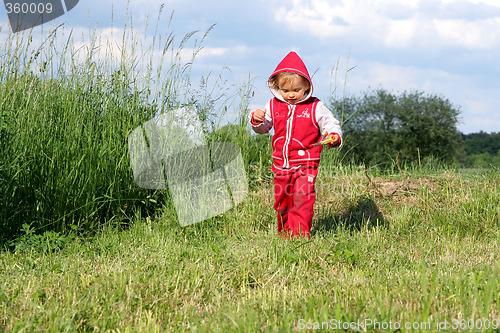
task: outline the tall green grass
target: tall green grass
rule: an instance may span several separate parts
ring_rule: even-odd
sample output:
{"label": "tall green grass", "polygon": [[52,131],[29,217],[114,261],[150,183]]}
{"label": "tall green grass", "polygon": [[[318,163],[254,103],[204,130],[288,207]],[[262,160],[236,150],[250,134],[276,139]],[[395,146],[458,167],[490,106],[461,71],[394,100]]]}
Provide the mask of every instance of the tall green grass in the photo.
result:
{"label": "tall green grass", "polygon": [[[156,29],[151,35],[147,24],[144,31],[135,29],[130,18],[123,29],[112,29],[113,36],[107,39],[95,29],[89,31],[82,41],[71,32],[67,33],[60,27],[54,28],[48,35],[34,36],[33,32],[9,35],[4,43],[0,57],[0,195],[0,226],[4,242],[18,233],[24,223],[37,230],[71,230],[92,231],[110,221],[123,222],[136,217],[146,210],[151,214],[165,203],[165,193],[139,189],[134,183],[128,156],[127,137],[131,131],[160,112],[164,112],[194,100],[190,72],[194,60],[208,31],[200,39],[195,31],[177,41],[172,31],[160,35]],[[203,101],[198,101],[200,116],[205,123],[215,123],[206,113],[215,112],[206,105],[215,98],[208,97]],[[151,36],[144,42],[144,35]]]}

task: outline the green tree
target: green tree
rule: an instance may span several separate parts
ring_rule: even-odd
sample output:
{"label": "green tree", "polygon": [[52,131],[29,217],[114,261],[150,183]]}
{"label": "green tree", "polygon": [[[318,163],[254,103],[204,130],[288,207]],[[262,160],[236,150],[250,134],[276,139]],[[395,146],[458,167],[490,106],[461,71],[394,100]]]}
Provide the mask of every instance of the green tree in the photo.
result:
{"label": "green tree", "polygon": [[361,97],[348,97],[341,100],[331,99],[331,106],[338,111],[342,109],[343,127],[345,134],[344,147],[342,151],[344,159],[351,160],[359,164],[376,165],[384,168],[393,166],[397,155],[401,164],[417,162],[420,153],[420,159],[433,158],[448,164],[454,163],[463,151],[462,138],[456,127],[460,111],[447,99],[434,95],[428,95],[418,91],[407,92],[397,95],[380,89],[375,91],[366,93]]}

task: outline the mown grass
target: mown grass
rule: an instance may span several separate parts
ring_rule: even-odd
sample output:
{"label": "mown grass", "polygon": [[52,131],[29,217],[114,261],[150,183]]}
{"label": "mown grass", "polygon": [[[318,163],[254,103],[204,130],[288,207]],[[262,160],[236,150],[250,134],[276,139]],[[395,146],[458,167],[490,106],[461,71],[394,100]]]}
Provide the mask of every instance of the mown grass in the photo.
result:
{"label": "mown grass", "polygon": [[[450,171],[428,173],[412,172],[390,176],[376,176],[361,169],[323,164],[317,183],[318,196],[313,235],[310,241],[282,239],[275,230],[275,215],[272,205],[272,187],[265,177],[243,204],[222,216],[181,229],[173,217],[166,214],[155,219],[146,218],[137,221],[127,230],[105,228],[96,236],[88,239],[78,238],[67,242],[58,250],[34,250],[20,244],[16,252],[1,252],[0,299],[0,325],[6,331],[112,331],[289,332],[335,320],[346,322],[371,321],[431,325],[430,331],[436,331],[437,324],[447,321],[447,331],[454,331],[452,324],[465,320],[499,320],[500,250],[499,174],[460,174]],[[365,331],[392,331],[374,326],[367,326]],[[477,331],[499,331],[492,328]]]}

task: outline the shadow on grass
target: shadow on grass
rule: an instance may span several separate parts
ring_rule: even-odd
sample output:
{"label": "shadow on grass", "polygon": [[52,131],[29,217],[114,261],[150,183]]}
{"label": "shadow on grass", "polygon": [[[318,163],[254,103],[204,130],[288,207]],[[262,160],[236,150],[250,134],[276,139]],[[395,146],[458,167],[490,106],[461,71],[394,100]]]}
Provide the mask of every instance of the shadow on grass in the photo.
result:
{"label": "shadow on grass", "polygon": [[347,229],[353,231],[358,231],[365,228],[383,227],[384,228],[388,226],[388,224],[385,220],[376,203],[372,198],[366,196],[362,196],[353,200],[345,199],[341,204],[340,208],[331,206],[323,207],[316,216],[311,233],[313,235],[319,232],[329,232],[337,230],[339,228]]}

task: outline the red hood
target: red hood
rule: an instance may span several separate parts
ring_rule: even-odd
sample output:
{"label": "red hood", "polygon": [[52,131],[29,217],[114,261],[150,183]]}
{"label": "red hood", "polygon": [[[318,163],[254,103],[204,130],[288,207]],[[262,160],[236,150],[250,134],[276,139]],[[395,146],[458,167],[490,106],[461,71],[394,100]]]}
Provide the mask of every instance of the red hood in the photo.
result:
{"label": "red hood", "polygon": [[[294,52],[290,52],[278,65],[270,77],[270,78],[279,73],[284,72],[291,72],[296,73],[304,77],[309,81],[310,85],[309,93],[300,101],[308,100],[307,99],[312,96],[313,88],[312,82],[310,76],[306,67],[304,63],[300,57]],[[271,88],[271,91],[275,97],[283,101],[284,101],[279,92]]]}

